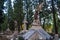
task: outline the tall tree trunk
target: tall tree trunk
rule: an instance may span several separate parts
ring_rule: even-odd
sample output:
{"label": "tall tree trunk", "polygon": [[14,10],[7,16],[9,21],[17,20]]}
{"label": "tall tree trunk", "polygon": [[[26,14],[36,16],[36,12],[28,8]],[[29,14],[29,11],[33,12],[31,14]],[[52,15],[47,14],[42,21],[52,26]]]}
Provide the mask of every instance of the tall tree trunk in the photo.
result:
{"label": "tall tree trunk", "polygon": [[26,28],[28,31],[29,25],[29,23],[26,23]]}
{"label": "tall tree trunk", "polygon": [[43,24],[43,30],[45,26],[45,18]]}
{"label": "tall tree trunk", "polygon": [[22,24],[21,22],[20,29],[23,30],[22,25]]}
{"label": "tall tree trunk", "polygon": [[1,27],[1,23],[0,25],[0,33],[2,29]]}
{"label": "tall tree trunk", "polygon": [[20,32],[20,24],[18,22],[18,32]]}
{"label": "tall tree trunk", "polygon": [[52,0],[52,7],[53,19],[55,30],[55,34],[58,34],[58,28],[56,24],[56,16],[55,18],[56,11],[54,5],[54,0]]}

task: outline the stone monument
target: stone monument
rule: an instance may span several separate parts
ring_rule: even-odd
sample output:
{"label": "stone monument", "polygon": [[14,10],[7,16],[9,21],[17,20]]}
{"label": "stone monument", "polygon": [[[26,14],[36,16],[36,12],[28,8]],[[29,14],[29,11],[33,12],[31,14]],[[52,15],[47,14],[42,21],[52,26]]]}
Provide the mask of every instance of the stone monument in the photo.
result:
{"label": "stone monument", "polygon": [[12,33],[12,32],[8,27],[7,30],[3,33],[6,35],[11,35]]}
{"label": "stone monument", "polygon": [[50,40],[51,36],[41,27],[39,19],[39,10],[41,10],[43,3],[39,5],[35,12],[34,16],[34,20],[32,24],[32,27],[27,31],[29,32],[26,32],[23,36],[24,39],[27,40]]}

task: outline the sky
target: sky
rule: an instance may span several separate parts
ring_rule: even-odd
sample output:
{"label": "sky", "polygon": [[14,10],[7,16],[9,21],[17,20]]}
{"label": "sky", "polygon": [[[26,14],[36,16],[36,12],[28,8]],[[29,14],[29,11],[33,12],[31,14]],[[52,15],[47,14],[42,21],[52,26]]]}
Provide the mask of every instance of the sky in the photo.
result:
{"label": "sky", "polygon": [[[14,4],[13,3],[14,0],[11,0],[12,4],[11,2],[12,6],[12,8]],[[4,13],[8,13],[6,11],[8,10],[6,9],[2,11],[4,11]],[[7,2],[6,3],[5,1],[4,6],[6,6]],[[49,1],[51,0],[47,0],[45,1]],[[60,18],[60,16],[57,17]],[[50,8],[49,6],[48,8]],[[35,11],[34,9],[33,11]]]}
{"label": "sky", "polygon": [[13,1],[15,0],[11,0],[12,4],[13,7]]}
{"label": "sky", "polygon": [[[12,8],[14,4],[13,3],[14,0],[11,0],[12,4],[11,2],[12,6]],[[6,6],[7,1],[6,3],[5,1],[4,6]],[[7,10],[4,10],[4,13],[7,13],[5,11]],[[46,0],[48,1],[50,0]],[[33,11],[34,11],[34,10],[33,9]]]}
{"label": "sky", "polygon": [[[13,7],[13,1],[15,0],[11,0],[12,3],[11,3]],[[7,1],[6,3],[5,1],[4,6],[6,6]]]}
{"label": "sky", "polygon": [[[13,3],[14,0],[11,0],[12,8],[14,4]],[[6,11],[8,10],[6,9],[3,10],[5,14],[6,13],[8,13]],[[4,6],[6,6],[7,2],[8,1],[4,2]]]}

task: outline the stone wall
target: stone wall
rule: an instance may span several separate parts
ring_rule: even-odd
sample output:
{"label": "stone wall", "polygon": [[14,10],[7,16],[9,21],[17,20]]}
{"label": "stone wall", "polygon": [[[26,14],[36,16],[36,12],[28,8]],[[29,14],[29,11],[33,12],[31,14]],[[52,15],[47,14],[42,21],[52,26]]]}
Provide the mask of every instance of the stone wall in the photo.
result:
{"label": "stone wall", "polygon": [[0,36],[0,40],[8,40],[10,39],[6,38],[6,36]]}

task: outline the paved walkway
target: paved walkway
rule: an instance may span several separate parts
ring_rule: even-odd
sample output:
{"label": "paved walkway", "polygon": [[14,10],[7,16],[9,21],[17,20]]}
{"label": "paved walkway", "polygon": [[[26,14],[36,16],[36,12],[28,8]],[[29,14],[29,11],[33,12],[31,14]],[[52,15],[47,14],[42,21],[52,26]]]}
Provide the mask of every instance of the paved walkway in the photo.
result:
{"label": "paved walkway", "polygon": [[58,39],[60,40],[60,38]]}

